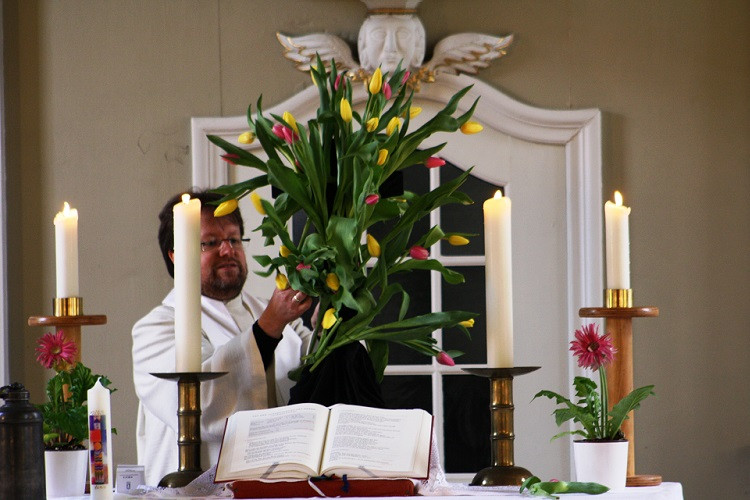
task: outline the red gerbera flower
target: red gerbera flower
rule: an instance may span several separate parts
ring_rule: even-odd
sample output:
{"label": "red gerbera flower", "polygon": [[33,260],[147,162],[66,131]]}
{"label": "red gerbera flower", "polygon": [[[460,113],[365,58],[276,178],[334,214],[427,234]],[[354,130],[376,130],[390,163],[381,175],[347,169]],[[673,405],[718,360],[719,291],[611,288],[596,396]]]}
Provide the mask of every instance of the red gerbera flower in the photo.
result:
{"label": "red gerbera flower", "polygon": [[579,367],[588,368],[594,370],[613,360],[616,350],[611,341],[609,332],[601,337],[598,333],[598,325],[593,323],[584,326],[580,329],[575,331],[576,340],[570,342],[571,346],[570,349],[578,359],[578,363]]}
{"label": "red gerbera flower", "polygon": [[36,349],[37,355],[37,361],[46,368],[57,368],[61,364],[66,364],[73,363],[77,348],[75,343],[66,339],[62,330],[58,330],[55,334],[48,333],[43,336],[37,341],[38,345]]}

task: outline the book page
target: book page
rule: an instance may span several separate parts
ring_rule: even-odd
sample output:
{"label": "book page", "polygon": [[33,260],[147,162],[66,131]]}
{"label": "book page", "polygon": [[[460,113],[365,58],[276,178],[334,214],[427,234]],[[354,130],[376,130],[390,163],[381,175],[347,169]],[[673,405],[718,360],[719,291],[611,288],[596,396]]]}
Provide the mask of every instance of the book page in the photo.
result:
{"label": "book page", "polygon": [[239,412],[231,417],[226,434],[234,436],[231,451],[229,473],[262,468],[266,469],[273,468],[275,464],[294,463],[303,464],[317,474],[327,423],[328,409],[322,406],[309,404],[302,404],[264,410]]}
{"label": "book page", "polygon": [[429,422],[428,439],[431,426],[431,416],[422,410],[387,410],[345,405],[337,405],[332,407],[329,425],[329,432],[326,442],[322,465],[323,472],[337,468],[360,469],[364,473],[359,477],[366,477],[371,475],[384,476],[383,472],[386,471],[393,475],[405,477],[414,474],[414,466],[419,440],[423,439],[425,422]]}

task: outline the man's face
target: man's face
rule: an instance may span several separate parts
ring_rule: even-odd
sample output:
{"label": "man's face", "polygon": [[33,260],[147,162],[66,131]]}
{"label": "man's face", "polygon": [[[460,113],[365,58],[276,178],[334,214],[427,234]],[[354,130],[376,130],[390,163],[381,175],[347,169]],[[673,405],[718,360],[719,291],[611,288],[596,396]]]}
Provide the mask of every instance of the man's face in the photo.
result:
{"label": "man's face", "polygon": [[239,295],[247,277],[247,264],[244,249],[241,243],[233,247],[228,240],[241,241],[240,227],[233,223],[227,218],[221,217],[215,218],[210,210],[201,210],[201,243],[220,242],[213,249],[207,248],[201,251],[201,291],[204,296],[219,300],[229,300]]}

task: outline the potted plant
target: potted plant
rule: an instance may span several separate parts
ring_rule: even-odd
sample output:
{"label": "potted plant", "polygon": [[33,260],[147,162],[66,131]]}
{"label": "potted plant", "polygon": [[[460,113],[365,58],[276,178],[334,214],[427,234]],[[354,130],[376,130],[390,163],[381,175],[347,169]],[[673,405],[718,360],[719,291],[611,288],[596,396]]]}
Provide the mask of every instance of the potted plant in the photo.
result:
{"label": "potted plant", "polygon": [[571,420],[583,428],[562,432],[553,436],[553,440],[565,435],[582,436],[583,440],[574,441],[574,457],[577,480],[604,484],[612,490],[624,489],[627,470],[628,443],[621,430],[622,424],[630,412],[638,408],[645,398],[653,394],[653,384],[638,388],[610,406],[608,399],[606,371],[604,367],[613,360],[616,353],[609,334],[599,336],[598,325],[591,323],[575,331],[575,340],[570,342],[570,348],[577,360],[579,367],[599,372],[599,388],[594,380],[583,376],[575,376],[573,384],[578,398],[575,402],[553,391],[541,390],[533,398],[544,397],[552,399],[560,406],[553,413],[558,426]]}
{"label": "potted plant", "polygon": [[108,387],[111,383],[107,377],[95,374],[82,363],[74,361],[77,350],[75,343],[66,339],[62,330],[53,333],[47,333],[37,341],[37,360],[44,368],[55,370],[55,375],[47,382],[46,391],[48,401],[37,406],[43,417],[43,436],[45,448],[45,464],[48,496],[69,496],[82,495],[85,487],[87,463],[87,449],[84,443],[88,438],[88,424],[87,391],[94,386],[97,380],[101,380],[103,386]]}
{"label": "potted plant", "polygon": [[[272,254],[253,257],[265,268],[264,276],[275,275],[278,287],[290,286],[320,300],[314,343],[305,357],[297,386],[293,389],[291,402],[314,401],[323,404],[342,402],[380,406],[379,385],[388,362],[389,342],[396,342],[451,365],[458,352],[444,352],[431,335],[436,329],[457,330],[467,335],[476,313],[461,311],[443,311],[408,317],[409,295],[392,277],[397,274],[424,271],[438,271],[448,283],[463,283],[463,276],[430,257],[430,247],[444,239],[453,244],[466,244],[468,234],[445,231],[436,224],[424,234],[411,234],[415,222],[446,204],[468,204],[472,201],[457,189],[466,181],[469,171],[425,194],[388,189],[389,181],[405,168],[438,168],[446,162],[436,155],[445,144],[419,149],[422,142],[436,132],[476,133],[483,127],[470,121],[476,102],[464,113],[454,117],[459,101],[470,89],[460,90],[438,114],[411,132],[410,121],[422,111],[412,104],[412,93],[408,85],[409,72],[398,67],[391,76],[377,69],[366,84],[367,99],[362,113],[352,108],[353,82],[346,73],[337,71],[335,61],[324,64],[319,57],[310,74],[319,91],[320,105],[315,118],[302,125],[287,111],[281,116],[265,117],[259,99],[255,119],[248,107],[248,131],[238,137],[239,146],[213,135],[207,138],[225,151],[224,161],[257,169],[260,175],[249,180],[215,189],[225,195],[214,214],[218,216],[234,211],[241,197],[249,195],[256,209],[265,216],[259,229],[267,245],[276,245]],[[392,300],[401,304],[398,320],[383,324],[378,322],[378,315]],[[301,210],[307,218],[301,236],[293,238],[288,228],[291,217]],[[257,138],[269,158],[264,161],[242,147]],[[269,184],[279,193],[274,200],[262,199],[254,190]],[[380,222],[388,231],[378,241],[370,230]],[[337,387],[359,381],[363,383],[338,391]],[[364,400],[342,398],[372,394]]]}

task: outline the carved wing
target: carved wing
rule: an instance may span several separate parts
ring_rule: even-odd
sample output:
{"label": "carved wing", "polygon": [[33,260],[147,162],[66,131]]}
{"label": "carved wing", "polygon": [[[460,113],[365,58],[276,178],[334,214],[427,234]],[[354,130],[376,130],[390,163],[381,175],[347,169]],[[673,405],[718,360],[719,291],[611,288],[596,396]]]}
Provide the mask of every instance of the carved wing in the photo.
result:
{"label": "carved wing", "polygon": [[499,37],[476,33],[463,33],[445,37],[435,46],[433,58],[423,66],[430,73],[443,72],[453,74],[463,73],[476,74],[479,69],[486,68],[492,60],[507,54],[505,49],[513,42],[513,35]]}
{"label": "carved wing", "polygon": [[293,37],[277,32],[276,37],[285,49],[284,56],[293,62],[300,71],[306,72],[310,70],[310,65],[316,61],[316,54],[320,55],[326,66],[330,67],[330,60],[335,59],[338,70],[353,70],[360,67],[353,58],[351,49],[345,41],[337,36],[325,33],[318,33]]}

